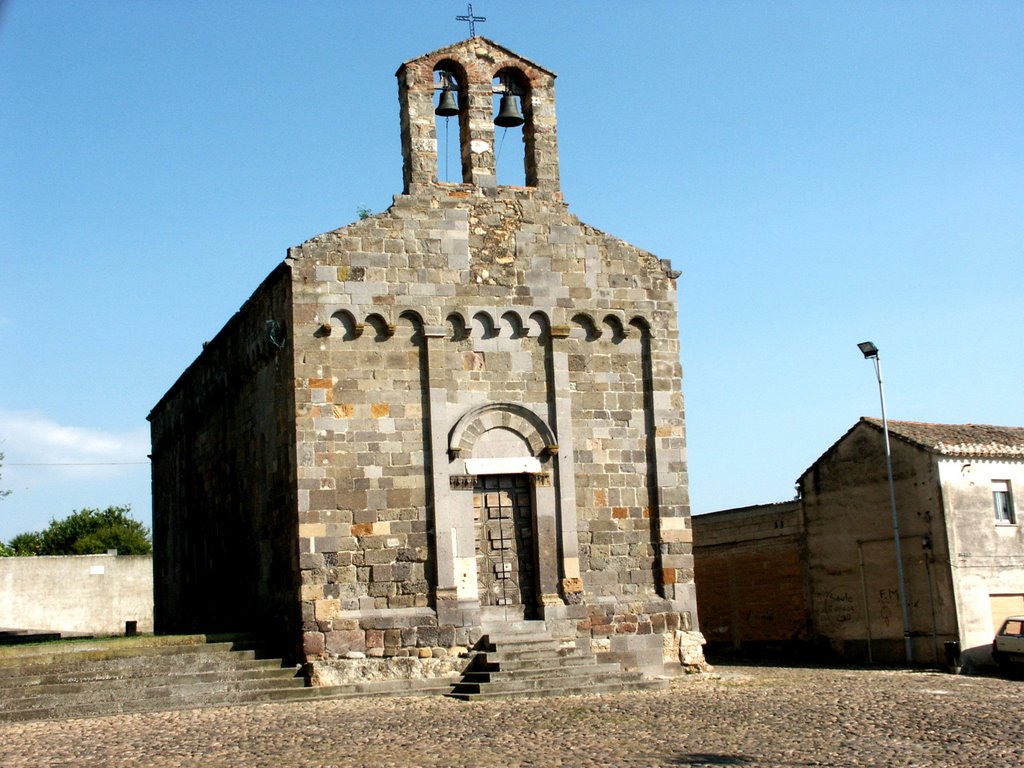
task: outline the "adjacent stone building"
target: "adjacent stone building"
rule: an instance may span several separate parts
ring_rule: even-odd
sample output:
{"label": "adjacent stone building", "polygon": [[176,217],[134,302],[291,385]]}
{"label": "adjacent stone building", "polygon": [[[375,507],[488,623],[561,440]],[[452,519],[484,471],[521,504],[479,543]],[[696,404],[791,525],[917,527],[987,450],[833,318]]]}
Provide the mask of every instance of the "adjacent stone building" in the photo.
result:
{"label": "adjacent stone building", "polygon": [[[849,660],[899,664],[906,660],[895,546],[881,421],[863,417],[799,477],[796,502],[724,511],[694,518],[696,571],[701,616],[710,640],[746,649],[787,644],[807,650],[807,642]],[[990,664],[993,633],[1007,615],[1024,612],[1024,535],[1014,496],[1024,484],[1024,428],[966,424],[958,425],[889,421],[891,450],[912,655],[916,663],[945,663],[947,643],[958,643],[965,666]]]}
{"label": "adjacent stone building", "polygon": [[802,551],[804,541],[801,505],[799,499],[721,511],[693,516],[695,575],[701,630],[706,639],[709,652],[741,651],[746,654],[790,655],[807,653],[811,627],[807,603],[808,579]]}
{"label": "adjacent stone building", "polygon": [[[485,38],[475,37],[404,63],[398,70],[404,188],[389,209],[291,248],[286,257],[152,410],[156,619],[158,632],[250,629],[272,635],[310,662],[340,657],[448,655],[471,646],[488,626],[525,619],[543,620],[556,637],[589,642],[604,658],[649,671],[671,671],[702,662],[694,595],[675,280],[670,264],[576,219],[560,195],[553,73]],[[521,112],[525,186],[499,186],[495,170],[494,94],[514,99]],[[436,98],[447,86],[457,105],[449,126],[459,137],[462,182],[438,181]]]}

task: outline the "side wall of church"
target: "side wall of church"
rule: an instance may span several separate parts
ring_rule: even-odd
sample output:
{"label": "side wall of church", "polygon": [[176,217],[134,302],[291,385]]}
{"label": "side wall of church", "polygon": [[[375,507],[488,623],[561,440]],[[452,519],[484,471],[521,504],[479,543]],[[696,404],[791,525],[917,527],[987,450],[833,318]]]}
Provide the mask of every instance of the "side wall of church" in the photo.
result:
{"label": "side wall of church", "polygon": [[155,631],[161,632],[257,631],[284,641],[297,629],[298,564],[295,519],[294,416],[289,269],[283,266],[275,270],[167,393],[150,415],[152,439]]}
{"label": "side wall of church", "polygon": [[[294,275],[299,531],[305,647],[308,658],[366,654],[372,656],[415,655],[471,645],[479,634],[479,608],[472,607],[478,585],[465,583],[460,568],[473,558],[472,522],[456,519],[466,458],[448,443],[460,418],[474,409],[501,402],[522,406],[548,425],[557,443],[536,454],[558,490],[551,524],[573,527],[553,551],[537,555],[554,563],[551,582],[544,586],[545,617],[556,617],[566,632],[592,637],[614,655],[618,636],[649,635],[696,628],[674,283],[654,256],[581,223],[564,206],[529,188],[482,189],[468,185],[441,185],[397,198],[389,211],[312,239],[288,252]],[[660,657],[661,638],[650,638]]]}

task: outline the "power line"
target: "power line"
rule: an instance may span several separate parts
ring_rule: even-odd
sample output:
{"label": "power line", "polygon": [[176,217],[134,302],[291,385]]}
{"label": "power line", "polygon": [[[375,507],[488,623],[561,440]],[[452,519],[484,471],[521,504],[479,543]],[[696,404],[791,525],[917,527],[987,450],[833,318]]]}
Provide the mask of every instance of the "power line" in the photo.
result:
{"label": "power line", "polygon": [[18,463],[4,462],[3,466],[8,467],[23,467],[46,466],[112,466],[141,465],[150,464],[149,460],[141,462],[76,462],[54,463]]}

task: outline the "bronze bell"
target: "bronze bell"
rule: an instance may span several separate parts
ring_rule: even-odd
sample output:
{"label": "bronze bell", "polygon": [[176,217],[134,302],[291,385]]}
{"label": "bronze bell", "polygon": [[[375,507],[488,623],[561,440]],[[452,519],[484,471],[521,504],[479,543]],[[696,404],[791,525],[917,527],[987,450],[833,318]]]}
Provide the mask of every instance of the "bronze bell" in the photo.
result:
{"label": "bronze bell", "polygon": [[514,95],[506,91],[502,96],[500,102],[498,115],[495,117],[494,122],[497,126],[507,128],[521,126],[525,121],[519,109]]}
{"label": "bronze bell", "polygon": [[446,86],[442,89],[438,104],[435,110],[435,115],[447,117],[457,115],[459,110],[455,96],[450,87]]}

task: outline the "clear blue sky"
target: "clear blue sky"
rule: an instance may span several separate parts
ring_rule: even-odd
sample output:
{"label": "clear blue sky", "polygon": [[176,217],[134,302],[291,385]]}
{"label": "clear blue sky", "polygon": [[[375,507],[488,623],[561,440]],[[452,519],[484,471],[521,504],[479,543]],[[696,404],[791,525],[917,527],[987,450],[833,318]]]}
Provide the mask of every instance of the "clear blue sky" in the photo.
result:
{"label": "clear blue sky", "polygon": [[[870,338],[881,348],[890,418],[1024,425],[1022,322],[1024,278],[1024,2],[503,2],[476,0],[479,32],[556,71],[562,187],[573,210],[585,221],[672,260],[678,270],[692,503],[695,512],[792,498],[795,478],[860,416],[879,414],[873,369],[854,345]],[[359,205],[382,211],[402,186],[395,70],[403,61],[468,36],[461,2],[139,2],[7,0],[0,9],[0,450],[7,454],[0,485],[14,493],[0,503],[0,539],[40,527],[81,507],[130,503],[139,519],[150,522],[147,412],[292,245],[355,220]]]}

